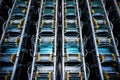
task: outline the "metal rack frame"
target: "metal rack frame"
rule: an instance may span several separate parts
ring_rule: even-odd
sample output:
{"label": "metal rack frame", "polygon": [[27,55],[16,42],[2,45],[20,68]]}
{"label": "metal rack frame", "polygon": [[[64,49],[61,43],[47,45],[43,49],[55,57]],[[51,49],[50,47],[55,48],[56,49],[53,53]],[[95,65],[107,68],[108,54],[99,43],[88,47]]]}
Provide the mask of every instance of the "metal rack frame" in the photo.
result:
{"label": "metal rack frame", "polygon": [[[17,53],[16,54],[16,59],[13,67],[13,71],[11,76],[11,80],[13,80],[15,76],[17,66],[20,54],[22,44],[25,32],[27,22],[28,18],[31,5],[31,1],[33,0],[30,0],[28,5],[27,8],[27,13],[25,15],[25,19],[23,25],[23,27],[21,35],[19,44]],[[5,33],[10,21],[12,14],[13,11],[17,2],[17,0],[15,0],[11,10],[10,11],[9,16],[6,23],[4,27],[4,29],[0,42],[0,49],[1,51],[1,47],[4,37],[5,37]],[[0,52],[0,54],[1,54],[1,53]]]}
{"label": "metal rack frame", "polygon": [[[90,23],[92,31],[92,36],[93,34],[92,38],[93,36],[93,41],[95,48],[95,49],[97,60],[98,65],[100,73],[101,79],[102,80],[104,80],[102,68],[99,56],[98,47],[97,49],[97,44],[96,40],[95,35],[94,25],[92,19],[93,19],[92,16],[90,7],[90,3],[89,0],[86,0],[88,8],[90,19]],[[108,18],[107,13],[105,9],[105,7],[103,3],[103,0],[101,0],[102,6],[105,13],[105,15],[108,25],[111,37],[115,51],[117,53],[115,53],[117,56],[118,60],[119,60],[118,56],[119,58],[119,55],[116,45],[114,37],[112,32],[111,25]],[[120,62],[120,61],[119,61],[119,62]]]}
{"label": "metal rack frame", "polygon": [[[40,29],[39,29],[41,22],[42,12],[44,1],[45,0],[41,0],[41,5],[40,3],[41,6],[39,12],[40,10],[39,15],[39,19],[37,25],[37,31],[35,40],[34,51],[33,56],[32,67],[31,71],[30,80],[34,79],[33,78],[34,68],[36,60],[37,50],[38,41],[39,37],[39,33]],[[58,20],[58,0],[56,0],[55,13],[55,33],[54,37],[55,35],[54,39],[55,43],[54,41],[54,52],[53,56],[54,56],[53,60],[54,64],[54,69],[53,80],[56,80],[56,74],[57,76],[56,69],[56,63],[57,65],[56,60],[56,56],[57,52],[56,54],[57,48],[57,30],[58,22],[57,24]]]}
{"label": "metal rack frame", "polygon": [[[80,49],[81,51],[80,54],[81,52],[82,62],[84,75],[84,79],[87,80],[88,78],[86,72],[86,67],[85,56],[84,47],[82,33],[82,28],[80,18],[80,11],[78,3],[78,0],[75,0],[76,8],[77,13],[76,11],[78,18],[78,25],[79,31],[78,29],[80,38],[80,42],[81,46],[80,44],[81,48]],[[65,17],[64,12],[64,8],[65,10],[64,4],[67,4],[63,2],[65,1],[63,0],[62,1],[62,80],[65,80],[65,67],[64,69],[65,65],[65,49],[64,51],[65,47],[64,44],[65,46],[64,30],[65,32],[64,28],[65,24],[64,26],[65,19],[63,18]],[[73,57],[74,57],[74,56],[73,55]]]}

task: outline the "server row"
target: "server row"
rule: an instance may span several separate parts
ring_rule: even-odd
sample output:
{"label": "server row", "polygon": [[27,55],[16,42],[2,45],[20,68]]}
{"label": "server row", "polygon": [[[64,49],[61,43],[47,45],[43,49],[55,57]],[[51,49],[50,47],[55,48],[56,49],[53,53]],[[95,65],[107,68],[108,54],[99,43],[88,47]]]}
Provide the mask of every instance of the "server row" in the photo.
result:
{"label": "server row", "polygon": [[0,12],[0,25],[2,25],[0,32],[0,80],[22,80],[20,79],[27,80],[120,80],[120,67],[119,40],[120,42],[119,33],[120,16],[119,13],[120,8],[119,5],[119,0],[79,0],[9,0],[12,2],[8,4],[5,0],[1,3],[5,5],[5,8],[1,7],[1,8],[6,9],[6,14]]}

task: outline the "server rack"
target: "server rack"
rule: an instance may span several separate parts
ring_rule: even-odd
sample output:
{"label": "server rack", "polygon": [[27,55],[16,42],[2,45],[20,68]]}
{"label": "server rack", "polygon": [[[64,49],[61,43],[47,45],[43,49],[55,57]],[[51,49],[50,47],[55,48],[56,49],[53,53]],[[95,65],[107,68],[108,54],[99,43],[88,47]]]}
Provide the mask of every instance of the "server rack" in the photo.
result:
{"label": "server rack", "polygon": [[35,79],[33,80],[43,79],[52,80],[56,80],[57,77],[55,76],[57,75],[56,70],[57,69],[56,65],[57,63],[56,56],[57,52],[56,54],[57,48],[56,50],[57,46],[57,34],[58,22],[57,24],[58,20],[58,0],[48,0],[50,1],[45,0],[41,0],[40,6],[41,5],[39,14],[39,18],[37,26],[37,32],[35,41],[33,57],[33,60],[31,69],[30,80]]}
{"label": "server rack", "polygon": [[119,33],[120,27],[119,29],[120,25],[119,27],[120,21],[120,3],[119,5],[120,1],[120,0],[105,0],[104,2],[106,9],[107,10],[109,19],[113,25],[113,33],[115,38],[116,44],[118,48],[118,52],[120,48],[119,49],[120,45],[119,43],[120,41],[120,36],[119,38],[120,32]]}
{"label": "server rack", "polygon": [[116,70],[119,70],[119,54],[116,46],[115,39],[114,39],[111,27],[112,26],[109,21],[105,8],[104,3],[103,5],[103,0],[87,0],[87,4],[90,18],[91,30],[92,28],[93,41],[95,48],[96,53],[97,63],[99,70],[99,74],[97,73],[95,73],[101,76],[97,79],[99,80],[114,79],[119,79],[119,72]]}
{"label": "server rack", "polygon": [[62,0],[62,80],[69,80],[73,79],[74,80],[85,80],[83,79],[87,80],[89,75],[89,70],[87,73],[87,69],[88,71],[89,69],[86,64],[85,61],[85,57],[83,41],[82,34],[82,24],[80,20],[80,11],[78,3],[78,0]]}
{"label": "server rack", "polygon": [[22,45],[25,32],[26,25],[28,18],[29,13],[31,4],[31,0],[27,1],[21,0],[15,0],[11,10],[9,12],[9,16],[7,21],[3,27],[4,29],[3,33],[1,37],[0,44],[0,63],[1,67],[0,65],[1,70],[0,73],[0,79],[4,80],[4,79],[6,80],[11,79],[9,80],[13,80],[15,79],[16,71],[16,70],[18,66],[18,62],[21,54],[20,54],[22,49]]}

